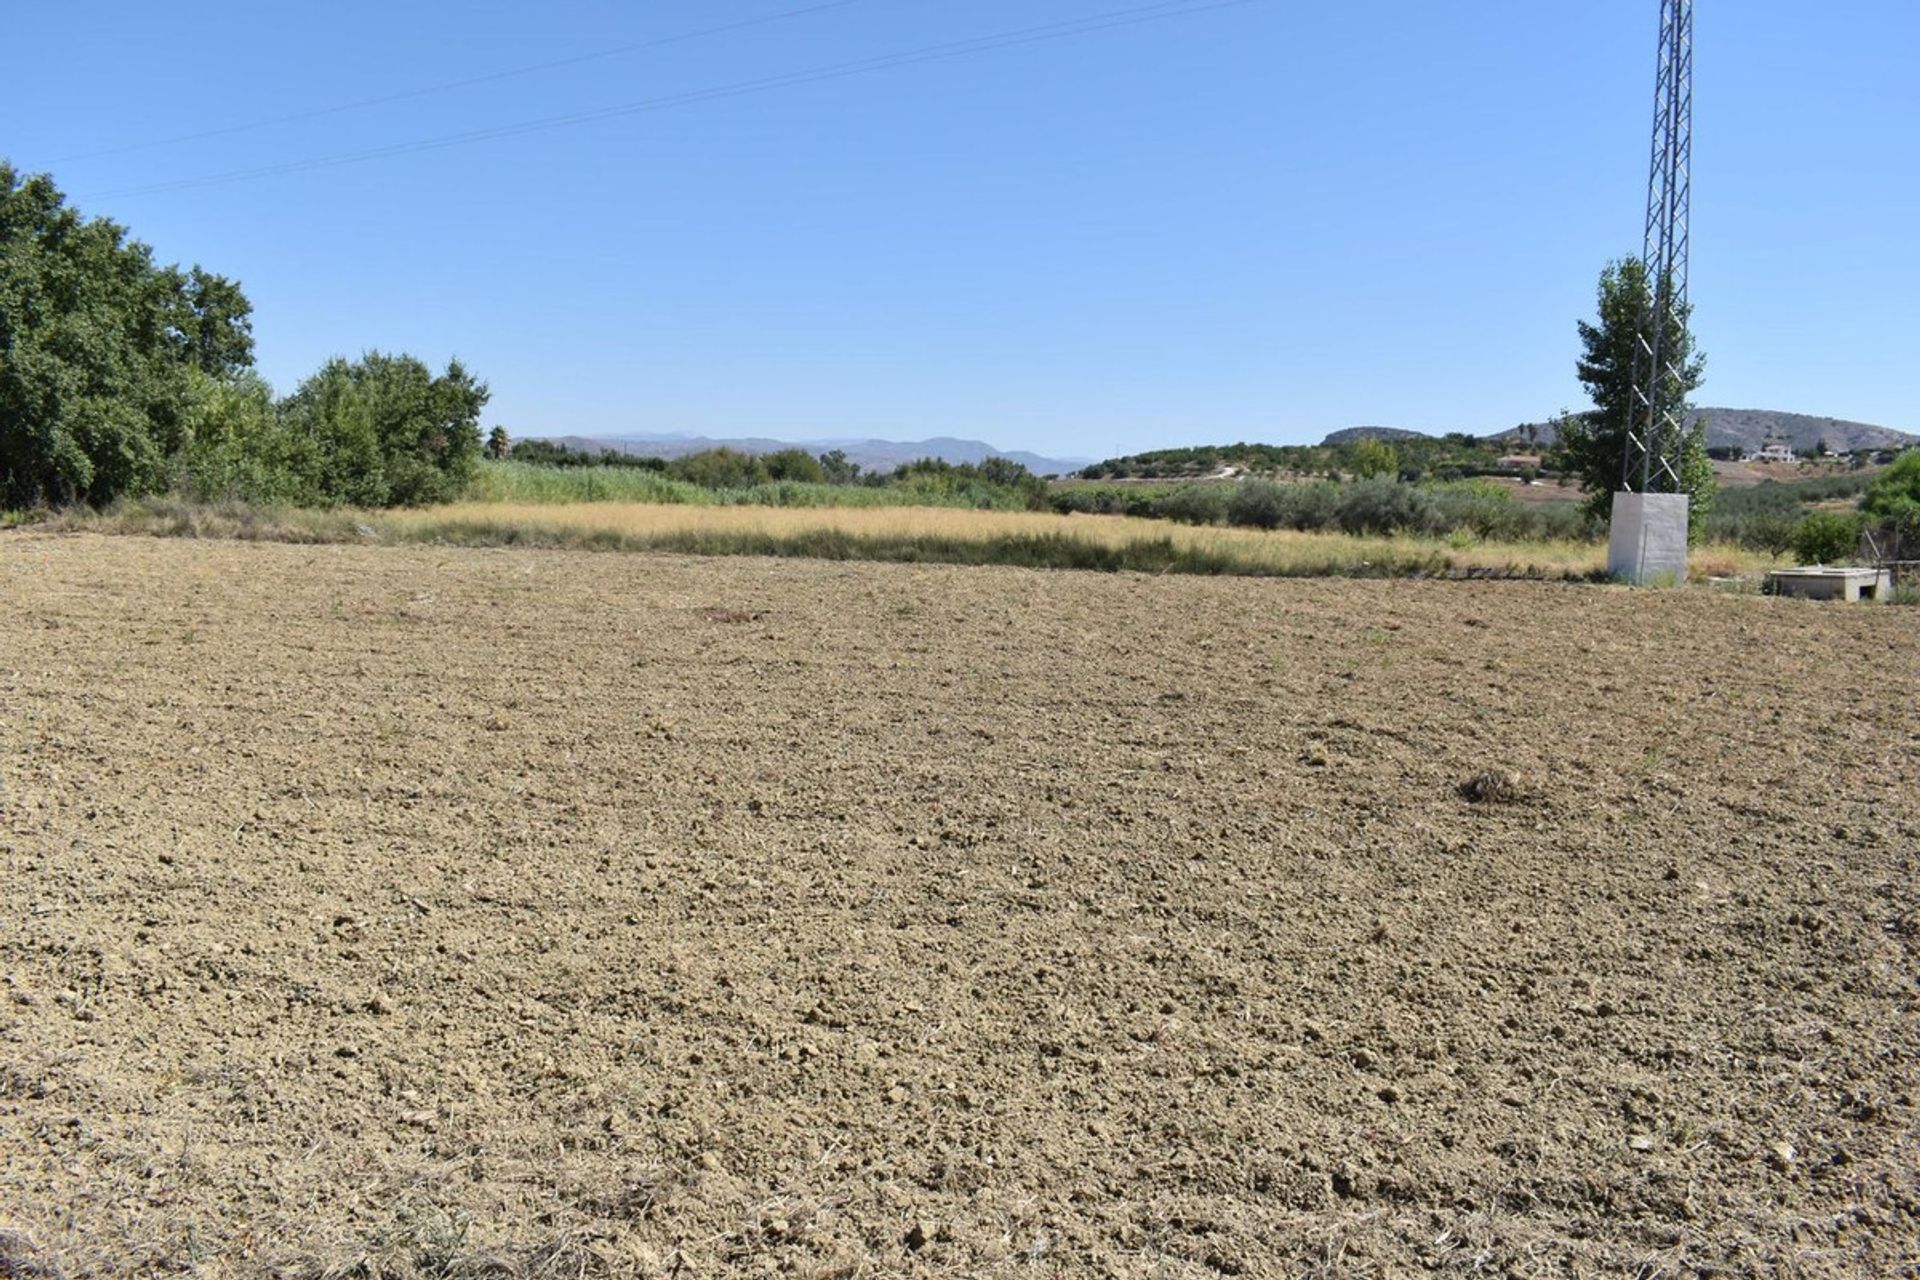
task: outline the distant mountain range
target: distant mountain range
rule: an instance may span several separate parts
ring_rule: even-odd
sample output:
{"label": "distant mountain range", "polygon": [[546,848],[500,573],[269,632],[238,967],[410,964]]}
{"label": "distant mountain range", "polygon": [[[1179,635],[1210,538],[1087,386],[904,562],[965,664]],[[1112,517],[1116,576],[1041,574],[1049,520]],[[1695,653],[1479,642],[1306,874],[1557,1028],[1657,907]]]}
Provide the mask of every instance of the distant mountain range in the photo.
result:
{"label": "distant mountain range", "polygon": [[[1020,463],[1039,476],[1065,476],[1091,464],[1094,459],[1049,457],[1021,450],[1001,450],[982,441],[945,437],[914,441],[897,441],[869,438],[832,438],[792,441],[763,438],[715,438],[685,434],[644,434],[613,437],[558,436],[545,437],[569,448],[671,458],[722,447],[759,455],[797,447],[816,454],[838,450],[867,471],[886,471],[927,457],[962,465],[998,456]],[[1906,447],[1920,443],[1920,436],[1892,428],[1825,417],[1777,411],[1713,407],[1695,411],[1708,421],[1708,445],[1753,451],[1770,442],[1787,442],[1798,452],[1810,452],[1823,440],[1831,452]],[[1351,444],[1363,439],[1400,440],[1432,438],[1429,433],[1385,426],[1361,426],[1331,432],[1324,441],[1328,445]],[[1527,426],[1479,437],[1512,448],[1544,447],[1555,443],[1556,431],[1551,422]]]}
{"label": "distant mountain range", "polygon": [[608,451],[672,459],[709,449],[728,448],[755,455],[799,448],[816,455],[837,450],[868,471],[890,471],[901,465],[929,458],[956,464],[979,463],[993,456],[1009,459],[1042,476],[1065,475],[1089,464],[1093,459],[1051,458],[1021,450],[1001,450],[981,441],[942,437],[919,441],[841,438],[787,441],[764,438],[714,438],[680,434],[609,437],[558,436],[545,438],[569,448],[593,452]]}
{"label": "distant mountain range", "polygon": [[[1867,449],[1896,449],[1920,443],[1920,436],[1896,429],[1826,417],[1768,410],[1707,407],[1696,410],[1693,418],[1706,418],[1708,447],[1737,447],[1750,452],[1772,442],[1788,443],[1799,453],[1811,452],[1823,441],[1831,452],[1848,452]],[[1501,443],[1519,445],[1527,443],[1527,428],[1519,427],[1487,438]],[[1535,424],[1538,444],[1551,445],[1558,435],[1551,423]]]}

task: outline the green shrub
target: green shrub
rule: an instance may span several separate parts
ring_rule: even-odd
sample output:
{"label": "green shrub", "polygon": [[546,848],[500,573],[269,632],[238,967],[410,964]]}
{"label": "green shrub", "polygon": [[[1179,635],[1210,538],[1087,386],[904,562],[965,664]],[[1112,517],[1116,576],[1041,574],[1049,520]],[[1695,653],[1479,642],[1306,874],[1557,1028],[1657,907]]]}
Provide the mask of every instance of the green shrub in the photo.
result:
{"label": "green shrub", "polygon": [[1711,522],[1712,536],[1773,555],[1779,555],[1792,548],[1799,521],[1792,510],[1773,510],[1769,509],[1745,514],[1721,515]]}
{"label": "green shrub", "polygon": [[331,360],[280,405],[279,459],[302,503],[372,507],[433,504],[457,498],[477,474],[481,456],[480,414],[490,393],[455,360],[437,377],[417,357],[369,352],[360,361]]}
{"label": "green shrub", "polygon": [[1920,449],[1906,451],[1891,465],[1873,479],[1866,489],[1862,511],[1871,520],[1905,519],[1920,520]]}
{"label": "green shrub", "polygon": [[1401,532],[1440,532],[1436,509],[1426,490],[1381,478],[1361,481],[1346,487],[1340,496],[1336,516],[1337,525],[1342,531],[1352,534],[1390,535]]}
{"label": "green shrub", "polygon": [[654,469],[626,465],[540,464],[511,460],[483,461],[465,496],[476,501],[510,503],[630,502],[672,504],[702,504],[714,501],[712,492],[685,481],[674,479]]}
{"label": "green shrub", "polygon": [[1889,558],[1906,559],[1920,556],[1920,450],[1910,450],[1902,455],[1868,485],[1861,511],[1883,553]]}
{"label": "green shrub", "polygon": [[183,415],[184,442],[174,461],[173,489],[186,498],[202,503],[236,501],[256,504],[287,505],[313,501],[308,452],[286,428],[276,413],[271,390],[264,381],[248,373],[221,380],[197,372],[192,375],[188,407]]}
{"label": "green shrub", "polygon": [[1453,485],[1436,486],[1423,491],[1429,507],[1428,522],[1437,529],[1452,530],[1464,529],[1481,538],[1505,540],[1527,537],[1534,533],[1532,522],[1508,490],[1487,481],[1469,481]]}
{"label": "green shrub", "polygon": [[1283,523],[1286,527],[1305,532],[1323,531],[1335,527],[1342,488],[1338,483],[1327,481],[1288,485],[1283,491],[1284,514]]}
{"label": "green shrub", "polygon": [[769,479],[776,482],[785,481],[806,484],[823,484],[828,482],[827,473],[819,459],[801,449],[793,448],[762,455],[759,461]]}
{"label": "green shrub", "polygon": [[530,439],[513,442],[506,455],[507,460],[550,467],[622,467],[664,472],[668,465],[665,459],[656,456],[632,454],[603,447],[596,451],[577,449],[547,439]]}
{"label": "green shrub", "polygon": [[1194,525],[1218,524],[1226,520],[1228,505],[1228,493],[1222,486],[1186,485],[1157,498],[1149,503],[1149,514],[1153,517]]}
{"label": "green shrub", "polygon": [[1867,486],[1864,476],[1842,475],[1784,482],[1768,480],[1758,485],[1719,489],[1705,524],[1707,537],[1778,555],[1793,548],[1795,532],[1812,504],[1854,497]]}
{"label": "green shrub", "polygon": [[1351,451],[1351,465],[1356,475],[1363,479],[1393,476],[1400,470],[1400,458],[1397,450],[1390,444],[1378,439],[1367,438],[1356,442]]}
{"label": "green shrub", "polygon": [[672,477],[709,489],[744,489],[766,481],[770,476],[755,456],[731,448],[721,447],[689,454],[668,463],[667,471]]}
{"label": "green shrub", "polygon": [[1600,530],[1592,517],[1582,510],[1580,504],[1572,502],[1533,503],[1527,508],[1533,536],[1543,540],[1573,540],[1596,537]]}
{"label": "green shrub", "polygon": [[1851,560],[1857,555],[1861,529],[1860,521],[1856,516],[1825,512],[1814,512],[1804,517],[1794,528],[1792,546],[1795,556],[1805,564],[1834,564]]}
{"label": "green shrub", "polygon": [[1231,525],[1271,530],[1281,527],[1287,516],[1287,503],[1281,486],[1262,480],[1244,480],[1236,484],[1226,505],[1226,518]]}

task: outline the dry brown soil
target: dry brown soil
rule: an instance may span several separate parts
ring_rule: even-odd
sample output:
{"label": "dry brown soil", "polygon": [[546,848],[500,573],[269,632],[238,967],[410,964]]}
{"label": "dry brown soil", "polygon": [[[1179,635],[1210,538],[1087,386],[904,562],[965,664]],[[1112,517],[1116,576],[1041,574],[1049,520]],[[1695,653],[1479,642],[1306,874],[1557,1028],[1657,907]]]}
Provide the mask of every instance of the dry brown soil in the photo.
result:
{"label": "dry brown soil", "polygon": [[[610,1275],[1399,1276],[1912,1275],[1919,1250],[1920,610],[1538,584],[1213,580],[577,553],[277,546],[7,534],[0,545],[0,1275]],[[1484,769],[1514,777],[1473,803],[1456,788]]]}

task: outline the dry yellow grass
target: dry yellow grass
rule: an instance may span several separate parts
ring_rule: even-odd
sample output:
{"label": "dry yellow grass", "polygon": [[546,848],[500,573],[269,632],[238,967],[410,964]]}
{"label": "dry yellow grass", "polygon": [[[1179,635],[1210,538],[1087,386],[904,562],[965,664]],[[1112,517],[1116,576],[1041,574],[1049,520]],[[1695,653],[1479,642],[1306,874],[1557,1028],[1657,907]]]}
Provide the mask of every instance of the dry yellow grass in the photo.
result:
{"label": "dry yellow grass", "polygon": [[[1302,572],[1332,562],[1355,565],[1406,559],[1409,554],[1430,553],[1447,561],[1455,570],[1583,575],[1605,569],[1606,549],[1603,543],[1578,541],[1504,543],[1417,537],[1360,537],[1337,533],[1190,526],[1128,517],[910,507],[884,508],[793,508],[594,503],[560,505],[464,503],[379,517],[404,535],[419,535],[451,523],[511,527],[565,534],[606,533],[639,540],[681,534],[752,535],[787,538],[828,530],[864,538],[939,538],[979,540],[1013,536],[1059,536],[1108,547],[1170,538],[1180,548],[1225,555],[1250,567],[1270,572]],[[1701,549],[1694,556],[1695,577],[1756,574],[1773,563],[1762,555],[1724,544]]]}

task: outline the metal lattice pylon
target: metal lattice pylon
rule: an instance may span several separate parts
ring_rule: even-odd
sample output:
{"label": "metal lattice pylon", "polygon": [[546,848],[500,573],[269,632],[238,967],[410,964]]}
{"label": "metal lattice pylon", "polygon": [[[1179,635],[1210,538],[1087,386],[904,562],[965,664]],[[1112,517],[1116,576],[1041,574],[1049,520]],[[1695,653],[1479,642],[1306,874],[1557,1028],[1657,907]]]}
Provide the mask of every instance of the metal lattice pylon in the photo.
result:
{"label": "metal lattice pylon", "polygon": [[1683,382],[1667,340],[1670,331],[1679,333],[1688,302],[1693,94],[1693,0],[1662,0],[1660,49],[1648,197],[1642,258],[1653,298],[1646,328],[1637,337],[1635,359],[1635,399],[1633,420],[1628,429],[1622,479],[1623,490],[1644,492],[1680,492],[1681,458],[1686,432]]}

